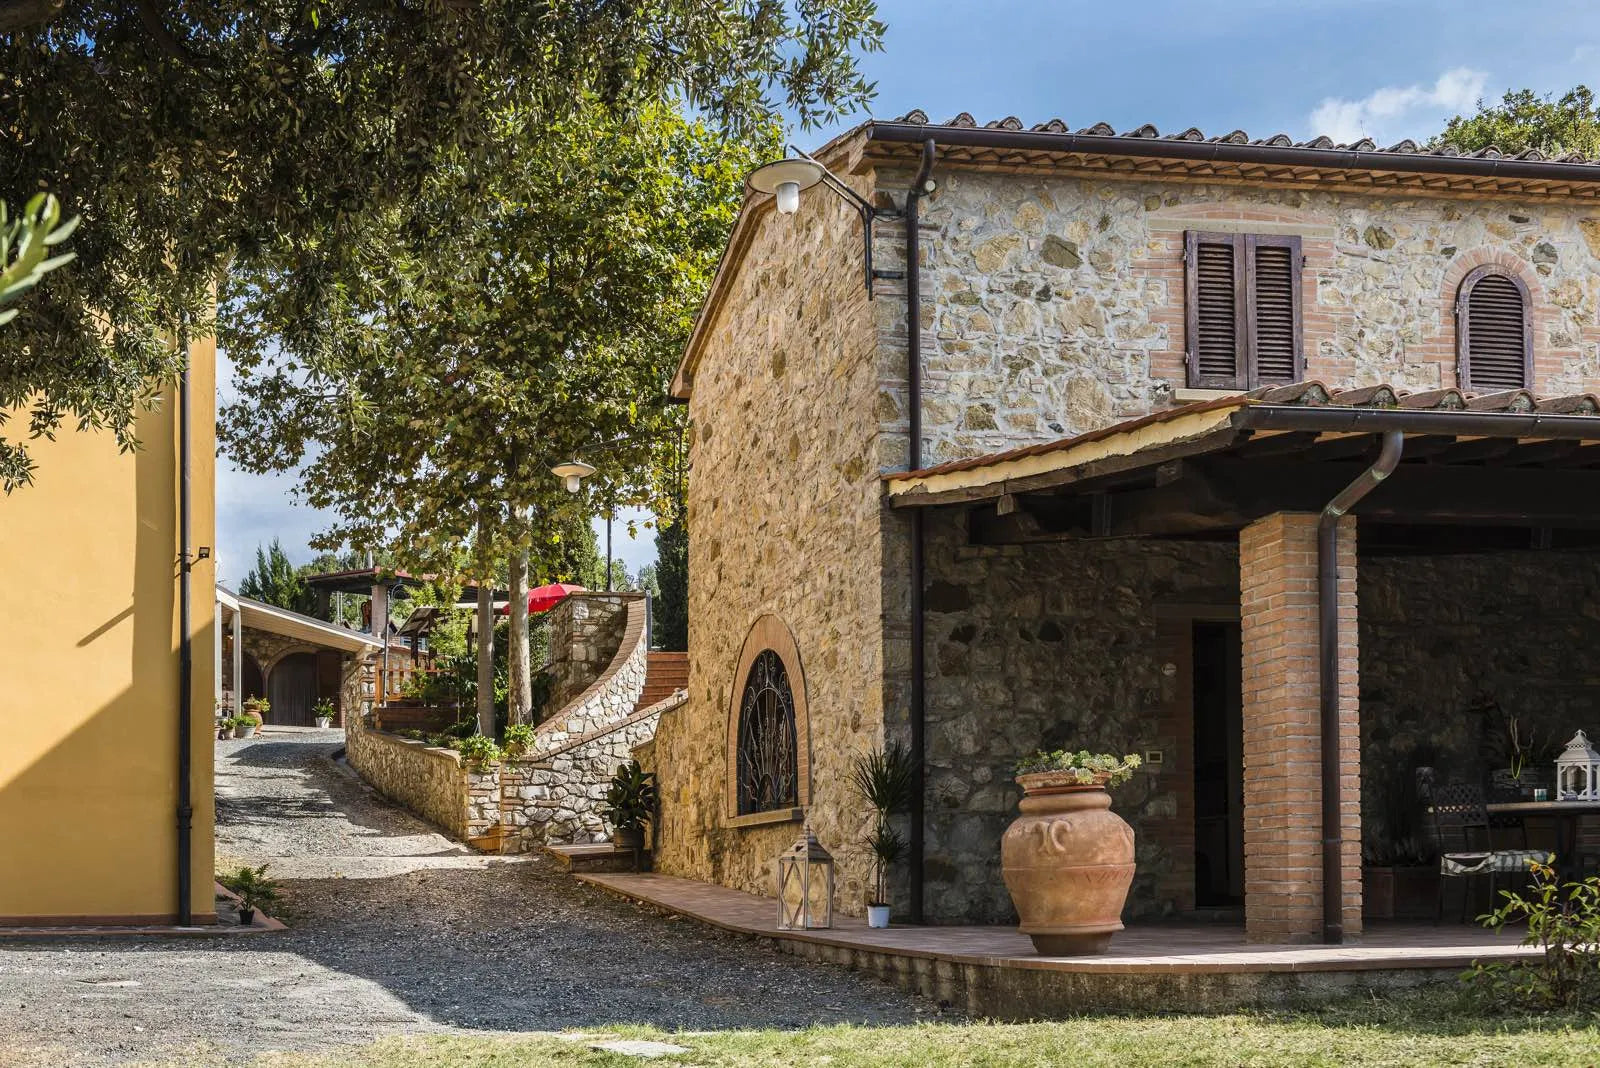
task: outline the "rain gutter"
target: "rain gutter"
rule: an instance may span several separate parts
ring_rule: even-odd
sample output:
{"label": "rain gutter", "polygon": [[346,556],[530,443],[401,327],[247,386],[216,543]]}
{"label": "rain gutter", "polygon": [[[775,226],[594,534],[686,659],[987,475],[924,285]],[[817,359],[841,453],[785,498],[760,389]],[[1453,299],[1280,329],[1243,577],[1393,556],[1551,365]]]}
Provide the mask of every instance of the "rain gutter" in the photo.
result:
{"label": "rain gutter", "polygon": [[[926,786],[925,610],[924,509],[915,509],[912,515],[910,554],[910,756],[913,773],[910,810],[909,859],[910,922],[924,923],[925,816]],[[930,179],[935,157],[935,141],[926,138],[922,144],[921,164],[906,198],[904,217],[905,233],[909,440],[909,471],[922,468],[922,372],[919,207],[922,196],[933,188]]]}

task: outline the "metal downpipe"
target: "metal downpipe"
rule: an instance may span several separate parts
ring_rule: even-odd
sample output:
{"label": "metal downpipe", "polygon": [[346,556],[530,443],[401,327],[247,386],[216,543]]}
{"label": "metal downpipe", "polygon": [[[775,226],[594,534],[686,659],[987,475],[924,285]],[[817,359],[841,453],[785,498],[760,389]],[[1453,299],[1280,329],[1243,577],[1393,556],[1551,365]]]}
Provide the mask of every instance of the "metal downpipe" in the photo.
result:
{"label": "metal downpipe", "polygon": [[[924,518],[922,509],[914,509],[911,519],[910,548],[910,758],[913,770],[909,843],[909,874],[910,922],[924,923],[925,800],[926,789],[925,692]],[[909,442],[909,470],[921,468],[922,390],[919,204],[929,182],[935,156],[935,142],[929,138],[923,142],[921,164],[907,196],[904,213],[906,270]]]}
{"label": "metal downpipe", "polygon": [[176,852],[177,926],[192,926],[191,896],[192,818],[192,701],[193,657],[191,629],[191,574],[193,563],[191,540],[191,458],[189,345],[186,331],[180,335],[185,361],[179,382],[178,414],[179,432],[179,524],[178,535],[180,555],[179,587],[180,675],[177,734],[177,848]]}
{"label": "metal downpipe", "polygon": [[1342,734],[1339,711],[1339,676],[1337,533],[1338,521],[1394,471],[1403,453],[1404,434],[1392,429],[1383,434],[1381,451],[1376,461],[1329,502],[1320,515],[1317,527],[1319,680],[1320,711],[1323,943],[1338,944],[1344,941],[1341,790],[1340,786]]}

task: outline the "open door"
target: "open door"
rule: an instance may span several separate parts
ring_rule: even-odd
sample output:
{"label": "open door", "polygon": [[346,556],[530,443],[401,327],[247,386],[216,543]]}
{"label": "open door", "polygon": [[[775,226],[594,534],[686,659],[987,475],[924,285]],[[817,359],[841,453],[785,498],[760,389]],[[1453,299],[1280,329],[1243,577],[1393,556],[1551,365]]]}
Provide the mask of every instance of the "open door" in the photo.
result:
{"label": "open door", "polygon": [[1193,681],[1195,857],[1195,902],[1197,909],[1235,909],[1244,906],[1243,852],[1242,662],[1241,657],[1241,628],[1237,622],[1195,622],[1193,632]]}

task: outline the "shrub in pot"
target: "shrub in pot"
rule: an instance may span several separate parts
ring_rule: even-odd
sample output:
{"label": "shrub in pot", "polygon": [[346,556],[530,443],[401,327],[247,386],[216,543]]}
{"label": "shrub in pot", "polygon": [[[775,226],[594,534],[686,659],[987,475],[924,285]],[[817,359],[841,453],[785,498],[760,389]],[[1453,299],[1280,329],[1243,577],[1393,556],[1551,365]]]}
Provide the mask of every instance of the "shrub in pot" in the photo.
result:
{"label": "shrub in pot", "polygon": [[520,759],[531,749],[534,737],[534,728],[528,724],[515,724],[507,727],[504,733],[503,747],[506,754],[513,759]]}
{"label": "shrub in pot", "polygon": [[251,738],[256,732],[259,720],[246,715],[242,715],[233,718],[231,722],[233,730],[233,737],[238,739]]}
{"label": "shrub in pot", "polygon": [[603,817],[614,827],[616,843],[619,847],[634,850],[636,868],[644,843],[645,828],[653,820],[658,797],[654,773],[645,772],[637,761],[630,761],[618,766],[607,792]]}
{"label": "shrub in pot", "polygon": [[239,920],[241,926],[249,926],[253,923],[255,912],[279,900],[281,895],[276,881],[267,877],[267,864],[256,868],[242,866],[235,873],[219,875],[219,880],[223,886],[238,896]]}
{"label": "shrub in pot", "polygon": [[325,698],[316,702],[313,709],[316,726],[322,729],[330,728],[336,712],[333,702]]}
{"label": "shrub in pot", "polygon": [[1120,917],[1134,873],[1134,830],[1110,809],[1109,787],[1125,782],[1141,762],[1138,756],[1058,751],[1040,752],[1018,763],[1016,781],[1024,789],[1020,816],[1007,828],[1002,841],[1002,874],[1021,920],[1019,929],[1030,936],[1039,954],[1056,956],[1105,953],[1114,934],[1123,928]]}
{"label": "shrub in pot", "polygon": [[852,770],[852,783],[857,793],[874,811],[873,832],[864,842],[874,861],[874,883],[867,905],[868,927],[887,928],[890,921],[889,869],[903,857],[907,842],[891,824],[891,817],[909,808],[914,786],[914,767],[905,748],[897,744],[882,750],[876,750],[856,758]]}

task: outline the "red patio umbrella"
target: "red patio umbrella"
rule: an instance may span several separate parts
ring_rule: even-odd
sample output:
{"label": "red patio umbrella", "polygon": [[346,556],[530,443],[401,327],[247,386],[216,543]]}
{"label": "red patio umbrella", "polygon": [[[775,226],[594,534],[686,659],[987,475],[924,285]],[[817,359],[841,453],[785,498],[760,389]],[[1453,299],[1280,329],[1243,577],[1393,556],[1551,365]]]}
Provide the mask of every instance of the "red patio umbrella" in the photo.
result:
{"label": "red patio umbrella", "polygon": [[[552,608],[572,593],[586,591],[586,587],[565,583],[554,583],[530,589],[528,595],[528,610],[530,614],[542,613]],[[499,610],[499,614],[509,614],[510,606],[508,604]]]}

